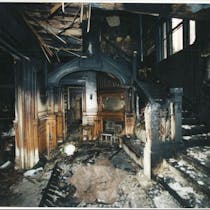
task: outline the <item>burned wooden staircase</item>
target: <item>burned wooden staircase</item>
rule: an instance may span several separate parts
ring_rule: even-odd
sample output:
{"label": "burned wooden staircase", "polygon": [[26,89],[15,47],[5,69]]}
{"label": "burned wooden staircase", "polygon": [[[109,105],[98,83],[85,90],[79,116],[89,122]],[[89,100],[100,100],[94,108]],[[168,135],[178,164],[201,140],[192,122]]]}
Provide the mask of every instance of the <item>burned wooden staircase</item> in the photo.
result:
{"label": "burned wooden staircase", "polygon": [[180,204],[182,206],[188,208],[202,208],[210,206],[210,190],[209,185],[210,181],[209,177],[210,173],[210,161],[208,152],[210,148],[210,130],[208,126],[200,119],[196,113],[189,109],[188,110],[184,104],[183,113],[182,124],[182,128],[183,142],[185,146],[185,150],[178,153],[172,158],[164,159],[161,169],[154,176],[155,180],[161,184]]}
{"label": "burned wooden staircase", "polygon": [[192,111],[189,111],[189,109],[184,108],[182,114],[182,130],[183,140],[184,144],[188,147],[199,145],[210,145],[210,129],[207,125],[206,123],[199,119],[198,115]]}
{"label": "burned wooden staircase", "polygon": [[[210,160],[206,157],[205,163],[198,159],[193,154],[188,148],[185,154],[178,154],[176,157],[165,160],[161,169],[155,177],[156,180],[179,202],[182,207],[189,208],[205,208],[210,206],[210,196],[209,180],[210,182],[209,175],[210,169],[207,163]],[[201,154],[203,148],[209,151],[209,146],[200,147],[193,147],[193,151],[200,151]]]}

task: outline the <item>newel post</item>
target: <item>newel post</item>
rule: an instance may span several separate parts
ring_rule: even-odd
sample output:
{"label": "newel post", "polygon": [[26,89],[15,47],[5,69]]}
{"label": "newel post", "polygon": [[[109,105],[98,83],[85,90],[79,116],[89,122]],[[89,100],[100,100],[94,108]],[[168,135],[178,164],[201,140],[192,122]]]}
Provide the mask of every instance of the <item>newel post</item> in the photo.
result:
{"label": "newel post", "polygon": [[145,111],[145,119],[146,137],[147,141],[146,142],[144,150],[144,173],[150,180],[151,178],[152,172],[152,168],[155,163],[157,159],[159,147],[159,134],[160,114],[160,104],[156,103],[150,103],[146,106]]}
{"label": "newel post", "polygon": [[174,140],[176,142],[181,142],[182,140],[182,104],[183,88],[171,88],[170,90],[171,96],[172,94],[173,105],[171,105],[171,128],[172,140]]}

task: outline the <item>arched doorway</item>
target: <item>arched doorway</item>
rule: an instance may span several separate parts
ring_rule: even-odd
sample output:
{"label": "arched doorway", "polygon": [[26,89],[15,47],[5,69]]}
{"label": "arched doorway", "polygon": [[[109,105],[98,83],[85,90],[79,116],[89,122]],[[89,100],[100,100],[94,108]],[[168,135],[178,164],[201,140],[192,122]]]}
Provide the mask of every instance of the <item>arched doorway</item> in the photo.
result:
{"label": "arched doorway", "polygon": [[[60,81],[59,86],[59,90],[62,90],[62,107],[64,119],[63,122],[65,135],[68,139],[70,137],[74,139],[78,138],[79,128],[82,125],[94,125],[94,129],[91,138],[95,139],[99,137],[99,135],[104,126],[108,123],[110,118],[113,122],[117,121],[119,113],[116,115],[117,119],[116,117],[112,120],[113,116],[109,117],[102,117],[99,112],[102,111],[101,103],[102,95],[106,94],[106,97],[112,96],[116,99],[117,96],[121,97],[122,90],[125,93],[125,85],[117,78],[114,75],[97,71],[81,71],[79,72],[75,72],[65,76]],[[111,112],[110,108],[115,110],[118,105],[118,101],[114,100],[115,105],[111,103],[109,105],[109,111]],[[102,118],[107,119],[104,122]]]}
{"label": "arched doorway", "polygon": [[[121,85],[124,87],[129,86],[131,82],[131,69],[127,66],[123,66],[102,54],[97,54],[99,55],[85,58],[78,58],[65,64],[52,72],[48,76],[48,85],[50,97],[49,103],[50,109],[52,114],[59,116],[59,122],[63,121],[62,122],[62,126],[58,126],[61,124],[57,122],[57,136],[63,136],[64,138],[68,137],[69,126],[69,122],[67,118],[66,104],[71,103],[71,95],[76,98],[78,101],[82,99],[81,103],[82,105],[82,124],[94,124],[97,119],[98,112],[97,81],[97,75],[102,75],[103,81],[105,85],[109,84],[108,81],[112,84],[111,88],[115,89],[116,87]],[[75,97],[72,87],[75,86],[80,88],[84,88],[82,92],[82,97],[75,93]],[[97,130],[101,130],[96,128],[93,132],[94,136],[98,136]],[[70,94],[68,99],[66,101],[65,97],[68,97],[69,90],[71,90],[71,94]],[[104,75],[108,76],[109,80],[105,79]],[[74,112],[73,108],[68,111],[70,112]],[[117,80],[113,83],[112,79]],[[56,115],[56,112],[61,113]],[[113,85],[114,84],[118,86]]]}

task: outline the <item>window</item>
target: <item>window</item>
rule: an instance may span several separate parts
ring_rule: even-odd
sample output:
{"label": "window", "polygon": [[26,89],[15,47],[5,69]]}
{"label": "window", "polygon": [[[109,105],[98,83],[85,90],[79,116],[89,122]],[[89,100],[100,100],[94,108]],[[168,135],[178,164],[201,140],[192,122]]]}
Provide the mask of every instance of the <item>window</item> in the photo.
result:
{"label": "window", "polygon": [[172,18],[172,54],[173,54],[183,49],[183,20],[181,19],[176,18]]}
{"label": "window", "polygon": [[196,25],[194,20],[190,20],[189,23],[189,31],[190,29],[189,33],[190,37],[189,35],[189,44],[191,45],[195,42],[196,36]]}
{"label": "window", "polygon": [[167,33],[166,22],[164,22],[163,25],[163,59],[167,58]]}
{"label": "window", "polygon": [[183,48],[193,44],[195,42],[196,38],[196,22],[193,20],[185,20],[178,18],[169,18],[171,19],[167,19],[161,20],[159,27],[160,32],[159,47],[159,61],[165,59],[171,55],[183,50]]}

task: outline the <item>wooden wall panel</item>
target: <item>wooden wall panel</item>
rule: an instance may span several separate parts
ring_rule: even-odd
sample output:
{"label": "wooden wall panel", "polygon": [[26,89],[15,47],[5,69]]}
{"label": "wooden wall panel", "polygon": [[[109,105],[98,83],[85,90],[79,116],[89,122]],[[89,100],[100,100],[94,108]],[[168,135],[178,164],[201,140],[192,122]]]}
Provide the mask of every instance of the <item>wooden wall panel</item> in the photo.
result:
{"label": "wooden wall panel", "polygon": [[46,118],[41,118],[40,120],[39,118],[38,133],[38,139],[39,149],[39,153],[42,153],[46,151],[47,149],[46,134],[47,136],[46,127]]}
{"label": "wooden wall panel", "polygon": [[57,134],[57,142],[62,142],[63,140],[63,116],[62,112],[58,112],[60,113],[57,113],[56,120],[56,126],[57,132],[56,130]]}

